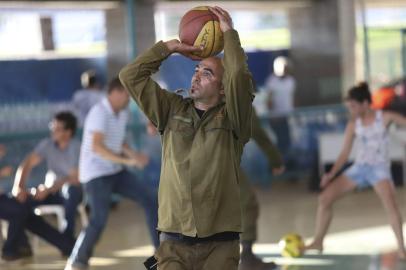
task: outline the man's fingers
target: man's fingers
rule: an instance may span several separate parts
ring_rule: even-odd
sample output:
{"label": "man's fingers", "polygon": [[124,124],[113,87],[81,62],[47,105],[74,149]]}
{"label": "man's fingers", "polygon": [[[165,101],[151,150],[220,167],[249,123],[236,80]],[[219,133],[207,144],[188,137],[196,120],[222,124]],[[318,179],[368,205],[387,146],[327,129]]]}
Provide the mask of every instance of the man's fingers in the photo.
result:
{"label": "man's fingers", "polygon": [[224,16],[227,16],[228,15],[227,11],[222,8],[218,6],[214,6],[214,9]]}
{"label": "man's fingers", "polygon": [[222,19],[223,15],[220,10],[219,11],[217,7],[209,7],[209,10],[215,14],[220,20]]}
{"label": "man's fingers", "polygon": [[218,16],[221,17],[223,17],[228,20],[231,20],[231,17],[229,13],[225,10],[220,7],[216,6],[213,7],[212,6],[210,10]]}
{"label": "man's fingers", "polygon": [[196,46],[192,46],[182,43],[179,46],[179,50],[183,51],[184,52],[197,52],[202,51],[203,48],[201,47]]}

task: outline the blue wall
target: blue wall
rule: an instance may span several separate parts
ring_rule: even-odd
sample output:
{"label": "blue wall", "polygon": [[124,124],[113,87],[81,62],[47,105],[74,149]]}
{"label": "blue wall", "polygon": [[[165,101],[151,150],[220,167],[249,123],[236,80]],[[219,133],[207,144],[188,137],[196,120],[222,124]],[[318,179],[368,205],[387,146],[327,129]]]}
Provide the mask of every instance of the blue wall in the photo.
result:
{"label": "blue wall", "polygon": [[106,60],[104,56],[99,58],[58,59],[48,60],[42,60],[0,61],[0,103],[27,102],[32,102],[48,100],[49,101],[63,101],[70,100],[74,91],[81,87],[80,82],[80,76],[82,72],[88,69],[95,69],[101,76],[102,83],[106,81]]}
{"label": "blue wall", "polygon": [[[107,65],[105,57],[95,58],[59,59],[47,60],[28,60],[0,61],[0,103],[13,103],[47,101],[53,102],[70,100],[74,91],[80,88],[80,76],[82,72],[88,69],[95,69],[101,76],[102,83],[106,83]],[[179,55],[173,55],[164,62],[161,68],[160,77],[167,85],[169,89],[173,90],[181,88],[188,89],[190,84],[196,62]],[[248,57],[248,64],[256,82],[259,86],[263,84],[266,77],[272,70],[272,64],[275,57],[288,54],[287,50],[279,51],[264,51],[247,53]]]}

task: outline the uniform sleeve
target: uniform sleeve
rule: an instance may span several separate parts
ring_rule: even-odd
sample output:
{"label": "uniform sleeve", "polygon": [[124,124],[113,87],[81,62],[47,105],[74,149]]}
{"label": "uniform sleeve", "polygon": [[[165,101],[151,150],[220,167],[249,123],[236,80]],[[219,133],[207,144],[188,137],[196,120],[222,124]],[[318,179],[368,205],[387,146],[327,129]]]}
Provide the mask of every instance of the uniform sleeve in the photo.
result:
{"label": "uniform sleeve", "polygon": [[132,63],[124,67],[120,72],[119,77],[122,83],[143,112],[144,112],[149,119],[160,131],[164,130],[168,121],[170,111],[172,106],[181,99],[178,95],[169,92],[161,88],[151,77],[153,73],[157,72],[163,60],[165,60],[170,54],[170,53],[165,44],[161,41],[154,45],[153,47],[142,54]]}
{"label": "uniform sleeve", "polygon": [[254,89],[251,73],[249,72],[245,53],[241,46],[237,31],[233,30],[230,30],[224,33],[224,66],[225,70],[223,80],[227,112],[235,132],[237,136],[242,143],[246,143],[251,136],[251,123],[252,105]]}
{"label": "uniform sleeve", "polygon": [[256,143],[267,157],[268,160],[271,168],[277,168],[282,166],[283,165],[283,161],[281,155],[275,145],[274,145],[269,137],[266,132],[261,125],[260,119],[258,117],[255,112],[255,110],[253,110],[252,117],[252,137]]}

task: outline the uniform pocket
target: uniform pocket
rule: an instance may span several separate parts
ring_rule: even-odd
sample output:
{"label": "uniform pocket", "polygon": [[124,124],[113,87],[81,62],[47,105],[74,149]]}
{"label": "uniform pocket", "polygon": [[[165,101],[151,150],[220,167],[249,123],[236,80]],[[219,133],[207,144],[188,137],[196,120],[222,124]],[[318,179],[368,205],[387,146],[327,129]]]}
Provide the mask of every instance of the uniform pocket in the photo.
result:
{"label": "uniform pocket", "polygon": [[214,120],[207,124],[204,129],[206,133],[214,132],[219,131],[230,131],[232,130],[230,124],[226,121],[223,119],[221,120]]}
{"label": "uniform pocket", "polygon": [[178,115],[174,115],[169,122],[169,129],[176,134],[182,136],[182,137],[186,137],[194,135],[193,119],[188,117]]}

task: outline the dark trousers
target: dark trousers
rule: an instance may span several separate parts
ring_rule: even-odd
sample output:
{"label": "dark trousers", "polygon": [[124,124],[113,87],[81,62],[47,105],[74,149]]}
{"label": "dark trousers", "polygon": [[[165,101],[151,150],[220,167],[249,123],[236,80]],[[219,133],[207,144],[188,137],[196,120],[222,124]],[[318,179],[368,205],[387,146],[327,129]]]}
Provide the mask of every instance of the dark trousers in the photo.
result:
{"label": "dark trousers", "polygon": [[282,154],[286,154],[289,149],[291,145],[291,141],[289,125],[287,116],[283,116],[279,117],[274,117],[270,119],[270,123],[271,127],[275,134],[277,138],[277,146],[279,150]]}
{"label": "dark trousers", "polygon": [[17,254],[19,247],[26,247],[29,245],[27,237],[24,231],[26,229],[39,236],[46,241],[53,245],[60,250],[62,254],[66,255],[70,253],[73,247],[74,239],[70,236],[61,233],[49,224],[42,218],[34,214],[31,207],[26,204],[22,204],[9,195],[1,194],[0,197],[0,219],[8,220],[10,230],[12,227],[12,232],[18,232],[21,234],[15,233],[9,234],[3,248],[3,253],[10,254]]}
{"label": "dark trousers", "polygon": [[[36,206],[42,205],[59,204],[64,206],[65,212],[66,227],[63,233],[68,236],[69,239],[75,239],[74,232],[77,208],[80,203],[82,199],[82,193],[81,186],[65,185],[60,192],[53,194],[49,195],[45,200],[39,201],[34,200],[30,198],[24,203],[24,207],[26,207],[29,211],[33,211]],[[18,243],[22,245],[28,244],[28,240],[26,234],[24,233],[25,223],[19,226],[11,225],[15,222],[12,221],[8,229],[8,237],[6,241],[4,246],[7,252],[8,246],[12,246]],[[13,250],[8,250],[11,252]]]}

